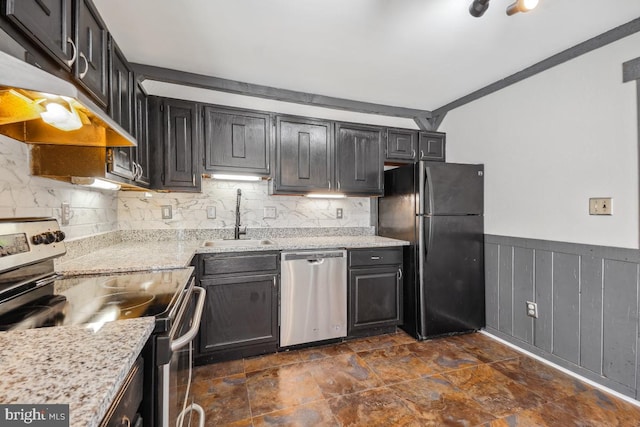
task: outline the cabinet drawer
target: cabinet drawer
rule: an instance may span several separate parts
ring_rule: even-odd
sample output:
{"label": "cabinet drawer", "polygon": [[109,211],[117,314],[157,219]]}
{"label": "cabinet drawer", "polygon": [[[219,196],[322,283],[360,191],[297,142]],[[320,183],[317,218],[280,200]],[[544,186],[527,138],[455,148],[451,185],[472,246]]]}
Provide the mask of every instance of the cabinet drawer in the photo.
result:
{"label": "cabinet drawer", "polygon": [[245,253],[229,254],[209,256],[203,256],[202,265],[202,276],[224,274],[247,273],[253,272],[278,270],[279,253],[271,253],[261,253],[249,254]]}
{"label": "cabinet drawer", "polygon": [[358,249],[349,251],[349,267],[356,267],[361,266],[402,264],[403,260],[403,254],[402,247],[395,247],[393,248],[380,248]]}
{"label": "cabinet drawer", "polygon": [[143,392],[143,360],[140,356],[132,368],[119,392],[100,425],[102,427],[115,427],[127,424],[127,420],[134,420],[136,414],[142,400]]}

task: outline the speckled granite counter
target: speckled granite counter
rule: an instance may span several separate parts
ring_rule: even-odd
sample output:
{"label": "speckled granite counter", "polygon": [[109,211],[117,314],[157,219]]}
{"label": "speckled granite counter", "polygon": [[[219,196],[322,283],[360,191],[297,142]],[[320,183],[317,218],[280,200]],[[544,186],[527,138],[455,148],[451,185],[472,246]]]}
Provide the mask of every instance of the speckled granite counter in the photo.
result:
{"label": "speckled granite counter", "polygon": [[60,274],[73,275],[125,272],[147,270],[181,268],[188,266],[193,255],[197,253],[209,253],[259,251],[278,250],[297,250],[327,248],[350,248],[400,246],[407,245],[409,242],[377,236],[331,236],[325,237],[268,238],[274,244],[255,246],[236,246],[232,248],[227,247],[203,246],[203,241],[188,241],[132,242],[120,243],[59,264],[56,269]]}
{"label": "speckled granite counter", "polygon": [[57,403],[70,404],[70,425],[81,427],[97,426],[104,416],[154,327],[154,318],[147,317],[107,323],[96,332],[83,326],[71,326],[35,329],[12,332],[0,332],[0,403],[19,403],[26,404]]}

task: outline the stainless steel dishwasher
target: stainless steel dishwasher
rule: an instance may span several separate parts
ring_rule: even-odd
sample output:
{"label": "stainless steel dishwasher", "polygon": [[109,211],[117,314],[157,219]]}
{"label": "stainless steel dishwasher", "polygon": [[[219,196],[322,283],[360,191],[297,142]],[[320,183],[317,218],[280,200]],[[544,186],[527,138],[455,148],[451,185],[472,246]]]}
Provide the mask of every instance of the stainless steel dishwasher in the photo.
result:
{"label": "stainless steel dishwasher", "polygon": [[327,250],[310,252],[285,252],[281,254],[281,287],[280,310],[280,346],[283,347],[347,336],[347,263],[345,250]]}

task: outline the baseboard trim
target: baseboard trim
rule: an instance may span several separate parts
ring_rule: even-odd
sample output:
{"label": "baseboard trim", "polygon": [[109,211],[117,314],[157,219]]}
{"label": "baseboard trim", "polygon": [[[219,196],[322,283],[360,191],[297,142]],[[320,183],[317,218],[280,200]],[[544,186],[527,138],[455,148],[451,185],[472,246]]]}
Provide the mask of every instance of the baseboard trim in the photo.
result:
{"label": "baseboard trim", "polygon": [[539,361],[549,366],[575,378],[588,384],[596,388],[623,400],[640,408],[640,401],[634,399],[630,397],[605,386],[554,363],[540,356],[528,351],[485,330],[479,331],[479,332],[515,350]]}

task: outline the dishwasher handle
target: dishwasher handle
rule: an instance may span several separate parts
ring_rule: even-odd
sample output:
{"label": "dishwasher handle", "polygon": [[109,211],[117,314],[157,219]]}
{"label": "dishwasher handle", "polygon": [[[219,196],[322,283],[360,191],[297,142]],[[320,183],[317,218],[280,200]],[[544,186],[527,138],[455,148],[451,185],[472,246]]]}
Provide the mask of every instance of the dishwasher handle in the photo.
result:
{"label": "dishwasher handle", "polygon": [[308,259],[307,262],[311,265],[320,265],[324,263],[325,259],[323,258],[319,259]]}
{"label": "dishwasher handle", "polygon": [[339,251],[329,251],[307,252],[291,252],[285,253],[284,251],[281,255],[283,261],[293,261],[300,260],[307,261],[311,263],[315,261],[323,261],[324,259],[335,258],[346,258],[346,250],[341,250]]}

